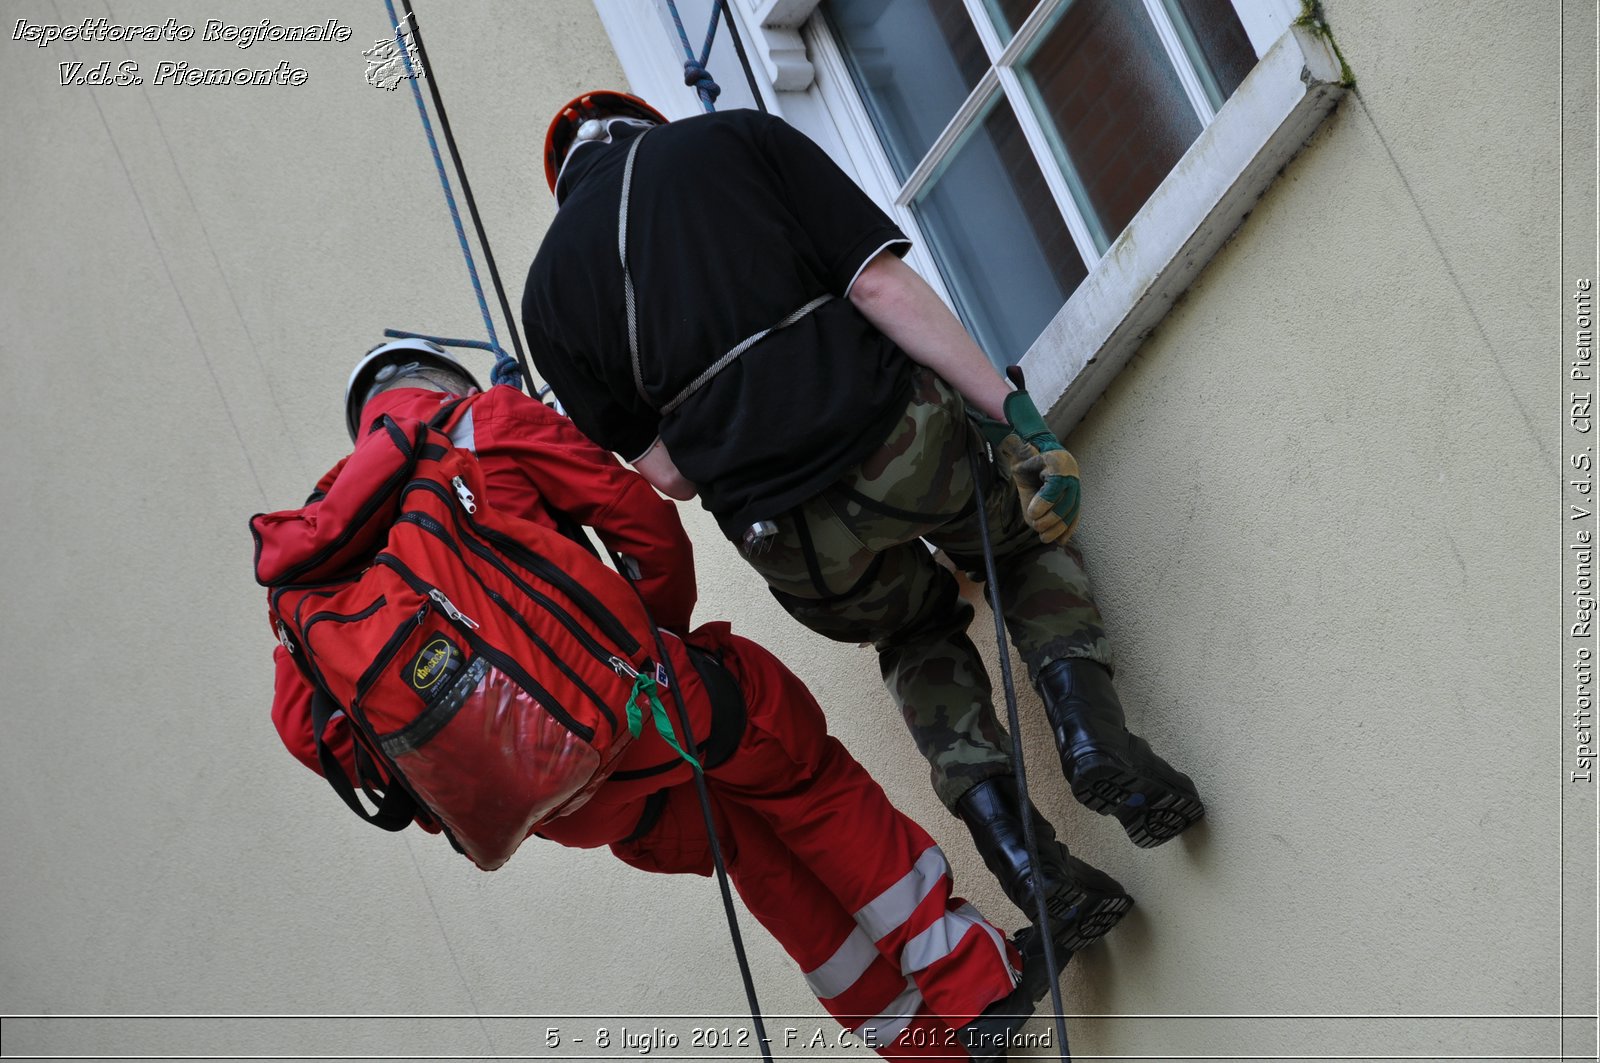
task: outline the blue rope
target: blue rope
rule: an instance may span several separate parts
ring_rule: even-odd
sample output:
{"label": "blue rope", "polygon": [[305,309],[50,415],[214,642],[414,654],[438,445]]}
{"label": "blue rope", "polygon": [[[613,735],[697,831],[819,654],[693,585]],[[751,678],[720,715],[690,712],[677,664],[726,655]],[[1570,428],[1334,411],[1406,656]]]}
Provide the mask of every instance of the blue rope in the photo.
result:
{"label": "blue rope", "polygon": [[675,26],[686,57],[684,65],[684,83],[695,89],[706,112],[715,112],[715,101],[722,91],[706,68],[718,26],[719,17],[723,14],[726,0],[714,0],[710,22],[702,51],[697,56],[690,42],[674,0],[665,0]]}
{"label": "blue rope", "polygon": [[498,348],[489,343],[473,340],[440,337],[428,334],[385,328],[383,335],[390,338],[412,338],[426,340],[445,347],[459,347],[477,349],[498,353]]}
{"label": "blue rope", "polygon": [[391,0],[384,0],[401,58],[405,68],[451,217],[466,263],[469,275],[489,338],[488,349],[494,352],[496,360],[490,376],[493,384],[514,383],[520,374],[520,368],[513,357],[505,352],[500,346],[484,292],[451,186],[444,167],[430,119],[426,110],[397,13]]}

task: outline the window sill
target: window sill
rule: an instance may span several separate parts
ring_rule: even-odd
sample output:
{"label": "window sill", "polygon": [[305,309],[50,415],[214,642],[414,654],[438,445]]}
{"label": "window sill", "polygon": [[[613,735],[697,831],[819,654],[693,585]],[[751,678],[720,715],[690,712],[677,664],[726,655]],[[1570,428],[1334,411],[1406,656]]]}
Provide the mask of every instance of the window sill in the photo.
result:
{"label": "window sill", "polygon": [[1293,26],[1277,40],[1029,349],[1021,363],[1036,403],[1059,434],[1075,426],[1239,224],[1284,167],[1344,94],[1339,62],[1326,42],[1304,27]]}

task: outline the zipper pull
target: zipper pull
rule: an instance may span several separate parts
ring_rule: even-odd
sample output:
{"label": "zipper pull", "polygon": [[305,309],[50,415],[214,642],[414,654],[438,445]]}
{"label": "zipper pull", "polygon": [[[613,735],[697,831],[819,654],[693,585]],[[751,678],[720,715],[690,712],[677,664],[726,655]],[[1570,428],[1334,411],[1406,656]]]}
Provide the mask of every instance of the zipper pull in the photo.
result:
{"label": "zipper pull", "polygon": [[609,659],[608,663],[618,675],[635,681],[640,673],[621,657],[613,655]]}
{"label": "zipper pull", "polygon": [[285,624],[281,619],[277,623],[277,630],[278,640],[285,650],[287,652],[292,655],[295,651],[295,645],[291,639]]}
{"label": "zipper pull", "polygon": [[428,597],[438,604],[450,618],[472,629],[477,629],[479,624],[461,612],[437,587],[429,591]]}
{"label": "zipper pull", "polygon": [[477,508],[474,495],[461,476],[454,476],[451,482],[460,503],[469,516],[474,514]]}

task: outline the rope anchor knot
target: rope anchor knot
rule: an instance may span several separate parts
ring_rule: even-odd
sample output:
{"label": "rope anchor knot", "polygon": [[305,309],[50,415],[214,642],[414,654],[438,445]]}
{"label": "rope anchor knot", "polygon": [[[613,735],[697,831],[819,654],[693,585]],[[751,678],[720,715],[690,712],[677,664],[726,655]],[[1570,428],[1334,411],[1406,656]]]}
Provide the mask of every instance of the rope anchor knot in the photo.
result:
{"label": "rope anchor knot", "polygon": [[685,85],[696,89],[714,103],[719,96],[722,90],[702,63],[697,60],[691,59],[684,62],[684,81]]}

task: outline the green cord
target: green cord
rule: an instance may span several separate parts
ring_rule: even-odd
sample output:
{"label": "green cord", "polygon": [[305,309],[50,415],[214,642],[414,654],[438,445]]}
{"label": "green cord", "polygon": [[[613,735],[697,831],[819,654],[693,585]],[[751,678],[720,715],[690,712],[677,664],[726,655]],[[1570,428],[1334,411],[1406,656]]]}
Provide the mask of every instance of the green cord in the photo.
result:
{"label": "green cord", "polygon": [[698,772],[703,770],[700,761],[683,749],[676,736],[665,708],[659,696],[657,683],[652,676],[641,672],[636,677],[626,705],[626,712],[630,733],[635,737],[639,737],[643,729],[643,711],[639,701],[641,693],[648,697],[652,721],[657,732],[667,743],[676,752]]}

